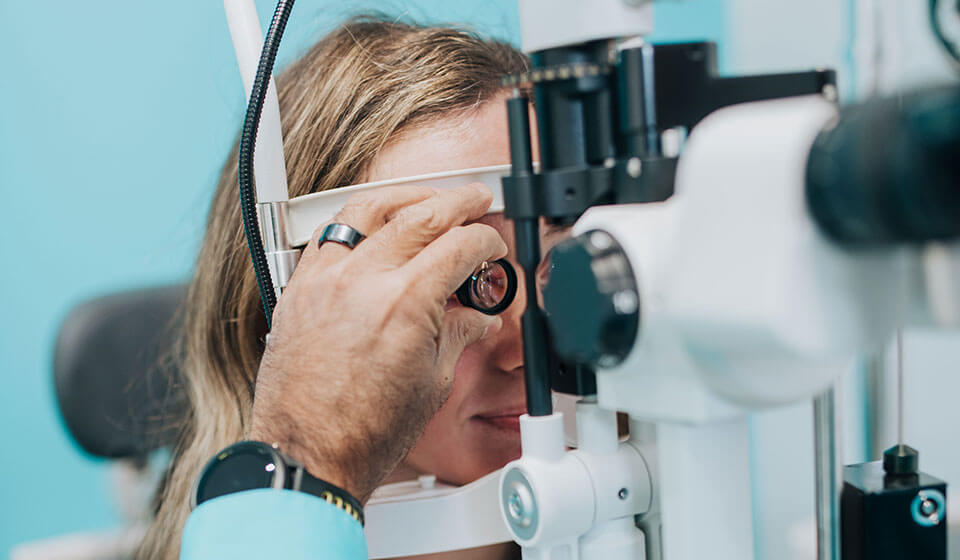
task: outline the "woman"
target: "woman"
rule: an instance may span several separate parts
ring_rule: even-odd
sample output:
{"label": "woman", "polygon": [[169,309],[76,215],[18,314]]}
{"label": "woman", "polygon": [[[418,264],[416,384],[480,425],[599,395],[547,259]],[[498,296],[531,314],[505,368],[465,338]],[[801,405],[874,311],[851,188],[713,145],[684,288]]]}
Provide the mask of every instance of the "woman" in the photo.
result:
{"label": "woman", "polygon": [[[323,39],[278,78],[290,197],[361,182],[509,162],[502,76],[527,70],[527,59],[511,46],[447,28],[426,28],[368,18],[351,20]],[[188,297],[183,341],[184,371],[192,413],[177,450],[158,514],[139,552],[142,558],[175,558],[189,502],[189,489],[204,463],[220,449],[249,435],[255,381],[262,354],[266,326],[242,230],[236,191],[236,149],[227,159],[209,214],[207,231]],[[403,480],[423,471],[455,484],[465,484],[500,467],[520,454],[518,416],[524,411],[523,366],[519,320],[524,303],[521,296],[502,316],[502,325],[465,350],[455,367],[455,378],[450,396],[390,480]],[[496,229],[512,249],[512,226],[501,216],[491,215],[478,220]],[[474,552],[472,557],[501,558],[517,554],[511,544]]]}

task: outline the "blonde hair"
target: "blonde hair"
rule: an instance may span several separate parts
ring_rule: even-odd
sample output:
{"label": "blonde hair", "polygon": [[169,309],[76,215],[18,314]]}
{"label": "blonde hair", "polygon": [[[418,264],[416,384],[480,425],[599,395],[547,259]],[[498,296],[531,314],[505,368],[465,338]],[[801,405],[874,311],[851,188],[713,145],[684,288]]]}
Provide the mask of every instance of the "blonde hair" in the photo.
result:
{"label": "blonde hair", "polygon": [[[478,107],[498,94],[502,75],[527,70],[527,59],[510,45],[451,28],[424,27],[367,16],[352,19],[326,36],[277,78],[290,197],[358,182],[381,149],[399,132]],[[237,149],[235,145],[221,173],[208,217],[207,228],[184,309],[184,327],[178,351],[183,360],[181,368],[190,405],[154,521],[138,551],[138,558],[175,559],[179,553],[180,534],[188,514],[189,491],[202,466],[220,449],[242,438],[249,425],[255,378],[263,348],[266,325],[242,230],[237,189]]]}

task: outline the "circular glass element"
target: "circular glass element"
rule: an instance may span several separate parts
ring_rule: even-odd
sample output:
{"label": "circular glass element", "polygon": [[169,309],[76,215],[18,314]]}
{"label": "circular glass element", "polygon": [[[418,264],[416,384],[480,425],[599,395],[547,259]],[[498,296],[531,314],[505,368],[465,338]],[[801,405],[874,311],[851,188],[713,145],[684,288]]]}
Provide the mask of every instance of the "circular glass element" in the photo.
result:
{"label": "circular glass element", "polygon": [[461,304],[490,315],[498,314],[505,310],[512,302],[516,294],[517,288],[517,277],[514,267],[505,259],[499,259],[495,261],[484,262],[458,289],[456,295]]}

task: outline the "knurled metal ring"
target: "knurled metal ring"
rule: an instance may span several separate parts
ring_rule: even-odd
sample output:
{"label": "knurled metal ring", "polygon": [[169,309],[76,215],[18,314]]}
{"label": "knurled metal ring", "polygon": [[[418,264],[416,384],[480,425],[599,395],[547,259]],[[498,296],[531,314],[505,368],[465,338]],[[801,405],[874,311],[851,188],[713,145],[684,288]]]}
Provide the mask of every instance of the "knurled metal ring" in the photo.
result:
{"label": "knurled metal ring", "polygon": [[340,223],[331,223],[325,227],[318,241],[318,249],[326,242],[334,242],[345,246],[352,250],[354,247],[367,237],[362,233],[349,225]]}
{"label": "knurled metal ring", "polygon": [[598,76],[608,74],[611,69],[610,65],[584,62],[579,62],[534,69],[526,72],[504,76],[501,80],[502,85],[506,87],[528,86],[537,83]]}

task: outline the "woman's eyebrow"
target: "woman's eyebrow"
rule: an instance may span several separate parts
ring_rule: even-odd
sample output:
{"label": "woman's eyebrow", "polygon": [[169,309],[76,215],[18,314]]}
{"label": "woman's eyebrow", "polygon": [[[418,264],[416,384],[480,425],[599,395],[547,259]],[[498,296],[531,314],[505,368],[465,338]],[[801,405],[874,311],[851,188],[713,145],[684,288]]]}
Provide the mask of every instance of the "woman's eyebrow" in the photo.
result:
{"label": "woman's eyebrow", "polygon": [[553,235],[559,233],[564,233],[570,230],[572,226],[568,226],[559,224],[543,224],[543,234],[546,236]]}

